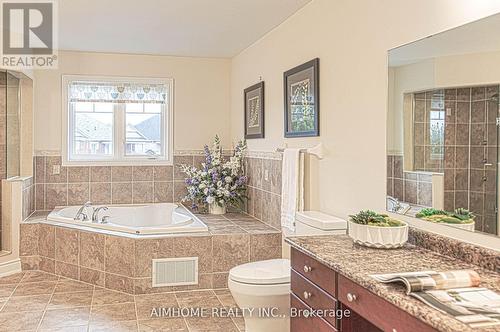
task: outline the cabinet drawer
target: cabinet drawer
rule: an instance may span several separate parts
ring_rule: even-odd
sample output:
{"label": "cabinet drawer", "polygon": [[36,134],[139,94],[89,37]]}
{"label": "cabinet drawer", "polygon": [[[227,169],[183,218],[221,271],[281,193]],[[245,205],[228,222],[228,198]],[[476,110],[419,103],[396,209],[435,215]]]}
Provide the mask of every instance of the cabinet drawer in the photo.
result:
{"label": "cabinet drawer", "polygon": [[341,275],[339,275],[338,284],[338,300],[344,305],[348,307],[373,324],[385,331],[400,332],[415,332],[413,331],[425,332],[436,331],[436,330],[407,313]]}
{"label": "cabinet drawer", "polygon": [[[291,332],[338,332],[335,328],[319,317],[304,317],[301,315],[297,316],[291,317]],[[305,304],[298,298],[291,293],[291,304],[292,308],[297,308],[299,313],[310,308]]]}
{"label": "cabinet drawer", "polygon": [[292,247],[291,254],[291,265],[293,269],[309,280],[313,283],[321,288],[329,294],[336,297],[336,272],[312,258],[308,256],[293,248]]}
{"label": "cabinet drawer", "polygon": [[297,271],[291,270],[291,289],[295,296],[299,298],[306,304],[311,308],[316,309],[333,311],[333,317],[328,317],[328,315],[325,315],[324,319],[329,322],[332,326],[337,327],[336,317],[334,316],[334,312],[337,308],[337,301],[332,297],[296,272]]}

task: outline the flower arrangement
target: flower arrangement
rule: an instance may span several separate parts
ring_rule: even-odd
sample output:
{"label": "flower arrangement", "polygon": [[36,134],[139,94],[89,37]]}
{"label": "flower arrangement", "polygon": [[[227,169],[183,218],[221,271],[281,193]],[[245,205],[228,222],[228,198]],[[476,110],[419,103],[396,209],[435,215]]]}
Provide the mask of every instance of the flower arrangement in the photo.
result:
{"label": "flower arrangement", "polygon": [[218,207],[222,208],[224,214],[226,206],[238,206],[238,204],[243,203],[246,196],[246,186],[247,178],[244,174],[243,165],[243,154],[247,147],[246,142],[243,140],[238,142],[234,150],[234,154],[227,160],[222,155],[222,149],[219,137],[216,135],[211,149],[206,144],[204,148],[205,160],[200,169],[190,165],[181,165],[181,170],[187,177],[185,181],[188,193],[183,199],[183,201],[192,201],[193,208],[197,208],[199,204],[208,204],[210,209]]}

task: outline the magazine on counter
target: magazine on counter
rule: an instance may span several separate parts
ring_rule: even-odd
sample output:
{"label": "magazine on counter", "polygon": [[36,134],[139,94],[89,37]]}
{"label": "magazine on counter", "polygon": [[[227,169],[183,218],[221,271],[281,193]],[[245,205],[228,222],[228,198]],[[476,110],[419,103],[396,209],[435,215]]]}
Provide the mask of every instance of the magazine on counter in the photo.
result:
{"label": "magazine on counter", "polygon": [[468,325],[473,328],[500,325],[500,295],[494,291],[486,288],[479,287],[481,280],[477,272],[470,270],[458,270],[445,272],[427,271],[411,272],[403,273],[381,274],[370,275],[376,280],[385,283],[405,283],[407,290],[407,294],[417,298],[432,307],[445,313],[452,315],[458,320]]}

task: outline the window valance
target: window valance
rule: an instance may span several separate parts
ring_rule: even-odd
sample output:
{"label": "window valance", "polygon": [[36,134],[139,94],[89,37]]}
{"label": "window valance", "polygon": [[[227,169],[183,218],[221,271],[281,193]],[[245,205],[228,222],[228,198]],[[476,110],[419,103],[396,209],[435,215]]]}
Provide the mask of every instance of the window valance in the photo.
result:
{"label": "window valance", "polygon": [[163,84],[125,83],[113,82],[106,83],[100,82],[81,82],[75,81],[69,84],[69,102],[101,102],[124,103],[150,103],[165,104],[167,96],[167,86]]}

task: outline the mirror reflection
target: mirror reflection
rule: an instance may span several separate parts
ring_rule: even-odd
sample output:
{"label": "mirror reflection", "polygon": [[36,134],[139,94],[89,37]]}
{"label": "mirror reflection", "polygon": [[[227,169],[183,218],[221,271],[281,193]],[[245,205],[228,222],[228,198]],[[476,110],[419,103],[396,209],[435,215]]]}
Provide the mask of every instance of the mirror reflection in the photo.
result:
{"label": "mirror reflection", "polygon": [[477,231],[498,235],[499,228],[498,207],[498,146],[500,59],[500,36],[486,32],[500,29],[500,14],[389,51],[389,99],[388,104],[387,207],[389,211],[416,217],[430,222],[439,223],[472,231]]}

